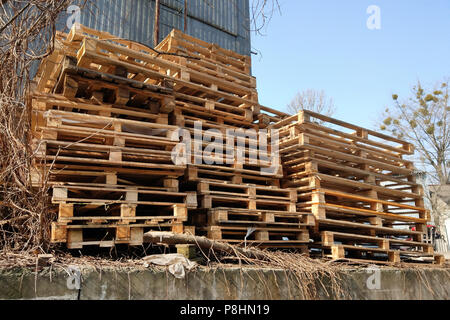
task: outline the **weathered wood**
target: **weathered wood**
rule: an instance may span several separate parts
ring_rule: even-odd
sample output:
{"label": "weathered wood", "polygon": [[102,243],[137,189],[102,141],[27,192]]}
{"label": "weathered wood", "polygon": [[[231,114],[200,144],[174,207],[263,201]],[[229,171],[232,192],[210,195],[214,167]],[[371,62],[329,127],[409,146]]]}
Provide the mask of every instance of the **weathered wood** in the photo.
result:
{"label": "weathered wood", "polygon": [[[58,206],[58,221],[52,224],[52,242],[66,242],[69,248],[81,248],[88,245],[113,246],[118,243],[142,245],[144,228],[170,230],[167,244],[185,243],[192,248],[201,239],[204,248],[218,246],[224,252],[232,253],[229,245],[203,238],[184,238],[173,233],[190,232],[241,245],[250,227],[255,231],[246,238],[245,244],[271,248],[294,248],[307,251],[310,233],[326,253],[337,259],[366,255],[368,260],[376,253],[385,254],[385,262],[396,263],[409,253],[389,248],[404,246],[423,248],[422,256],[432,256],[432,247],[422,241],[429,213],[424,207],[423,190],[416,181],[414,164],[403,157],[414,152],[410,143],[362,127],[306,110],[292,116],[259,104],[255,78],[250,75],[251,59],[174,30],[154,49],[106,33],[81,26],[72,29],[68,35],[58,34],[54,52],[42,62],[37,75],[37,91],[31,96],[35,145],[42,143],[36,155],[37,168],[32,182],[38,186],[41,172],[49,169],[49,185],[55,190],[53,200]],[[177,165],[172,162],[172,149],[180,142],[170,137],[180,127],[193,137],[198,120],[203,124],[202,135],[211,129],[224,134],[229,130],[239,130],[244,161],[238,162],[234,153],[218,157],[202,154],[204,162],[195,163],[196,157],[192,155],[192,164]],[[268,129],[268,153],[250,162],[254,139],[249,133],[262,128],[278,129],[280,154],[273,175],[264,175],[261,170],[272,166],[270,142],[276,134]],[[199,147],[225,147],[225,143],[205,141]],[[385,238],[386,236],[407,236],[413,240]],[[364,248],[365,242],[375,244],[376,248]],[[102,241],[106,229],[109,239]],[[156,237],[144,236],[152,242]]]}
{"label": "weathered wood", "polygon": [[204,237],[182,234],[175,234],[167,232],[160,232],[152,231],[144,234],[144,241],[157,244],[159,243],[171,245],[183,244],[187,244],[196,245],[200,248],[204,250],[212,250],[224,253],[230,254],[234,254],[237,252],[248,258],[257,259],[265,259],[266,257],[262,254],[256,251],[249,249],[244,249],[237,247],[233,247],[225,243],[218,241],[211,240]]}

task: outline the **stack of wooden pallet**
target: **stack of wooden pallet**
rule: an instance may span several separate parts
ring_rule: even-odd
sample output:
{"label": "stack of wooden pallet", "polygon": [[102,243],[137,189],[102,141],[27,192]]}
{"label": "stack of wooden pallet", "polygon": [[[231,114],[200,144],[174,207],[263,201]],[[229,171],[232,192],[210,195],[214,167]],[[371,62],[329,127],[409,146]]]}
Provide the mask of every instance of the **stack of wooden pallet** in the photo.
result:
{"label": "stack of wooden pallet", "polygon": [[[162,73],[140,65],[130,56],[124,56],[124,51],[139,54],[146,47],[124,41],[101,41],[80,33],[83,29],[73,29],[69,36],[60,35],[58,46],[51,56],[44,60],[37,75],[37,89],[31,97],[35,143],[39,146],[34,177],[35,184],[48,180],[53,192],[52,203],[57,205],[58,219],[52,226],[52,242],[66,242],[69,248],[80,248],[84,245],[112,246],[119,243],[142,245],[144,232],[151,229],[183,232],[183,222],[187,221],[187,209],[197,205],[195,193],[179,192],[179,177],[184,174],[186,166],[174,164],[171,158],[171,151],[178,142],[171,137],[178,127],[170,125],[168,113],[174,110],[173,84]],[[95,35],[106,36],[93,30],[87,30]],[[129,76],[134,71],[134,77]]]}
{"label": "stack of wooden pallet", "polygon": [[[280,189],[280,180],[283,176],[280,158],[273,161],[269,155],[258,152],[258,129],[267,127],[271,122],[278,121],[284,114],[259,105],[255,78],[250,75],[250,58],[191,37],[174,29],[156,48],[157,51],[171,53],[161,57],[184,67],[181,71],[174,70],[174,77],[181,73],[178,77],[210,88],[202,90],[183,85],[174,85],[176,104],[173,123],[188,130],[193,137],[196,133],[195,124],[201,122],[203,130],[196,132],[204,137],[210,134],[213,138],[203,139],[202,149],[211,145],[211,140],[217,143],[217,147],[225,152],[220,158],[206,159],[203,152],[203,161],[216,160],[209,164],[201,162],[195,164],[195,154],[183,179],[183,190],[196,191],[199,201],[197,210],[189,210],[189,224],[195,226],[197,234],[205,235],[213,239],[240,244],[245,243],[262,247],[297,247],[306,252],[309,239],[307,227],[313,225],[312,214],[296,211],[297,196],[294,189]],[[234,148],[240,140],[241,144],[242,161],[238,161]],[[264,174],[263,169],[271,167],[273,162],[278,163],[270,175]],[[225,151],[230,142],[233,147],[231,155]],[[215,138],[218,133],[221,137],[218,142]]]}
{"label": "stack of wooden pallet", "polygon": [[[66,242],[69,248],[80,248],[85,245],[110,246],[120,243],[141,245],[146,230],[168,230],[195,234],[240,245],[255,245],[266,248],[294,248],[306,253],[308,248],[322,256],[396,262],[405,257],[441,259],[423,239],[429,214],[424,207],[422,189],[415,180],[413,164],[403,157],[413,153],[413,147],[406,142],[308,111],[291,116],[259,104],[255,78],[250,75],[250,59],[174,30],[155,49],[81,26],[75,25],[68,35],[59,33],[55,51],[42,62],[36,78],[36,89],[30,98],[33,109],[34,142],[39,149],[36,164],[35,183],[49,181],[59,216],[52,229],[52,242]],[[180,143],[184,161],[178,161]],[[271,142],[278,143],[279,155]]]}
{"label": "stack of wooden pallet", "polygon": [[[202,119],[204,125],[213,128],[227,126],[242,128],[263,128],[272,122],[276,122],[287,114],[258,104],[258,96],[256,88],[256,79],[250,74],[251,60],[249,56],[239,55],[233,51],[224,49],[215,44],[211,44],[183,33],[178,30],[173,30],[155,49],[160,52],[163,59],[174,62],[183,67],[181,71],[172,70],[173,74],[210,89],[205,89],[195,92],[198,87],[191,87],[178,84],[175,89],[177,101],[176,115],[179,119],[179,125],[191,126],[193,119]],[[205,112],[206,110],[215,112]]]}
{"label": "stack of wooden pallet", "polygon": [[[59,34],[56,50],[42,62],[36,79],[37,87],[32,97],[35,143],[40,146],[35,177],[36,184],[48,179],[52,187],[54,204],[58,206],[58,220],[52,226],[52,242],[66,242],[69,248],[80,248],[84,245],[111,246],[118,243],[134,245],[142,244],[142,235],[146,230],[153,229],[206,234],[213,238],[236,243],[247,241],[264,246],[299,246],[305,250],[309,239],[307,225],[312,225],[311,214],[296,212],[296,195],[294,189],[280,189],[282,170],[278,160],[273,175],[265,175],[261,170],[272,166],[270,151],[255,161],[248,159],[257,137],[244,136],[247,129],[257,130],[281,119],[283,113],[258,105],[255,78],[249,74],[250,59],[174,31],[155,49],[81,26],[75,26],[68,35]],[[200,162],[196,162],[196,153],[184,164],[175,164],[171,154],[179,139],[173,134],[179,129],[184,129],[193,137],[200,132],[201,138],[211,134],[211,128],[224,136],[232,131],[233,149],[237,140],[242,138],[243,161],[236,161],[235,155],[226,153],[214,157],[215,163],[202,150],[211,140],[200,138]],[[218,142],[225,151],[228,142]],[[197,211],[196,197],[198,193],[200,206]]]}
{"label": "stack of wooden pallet", "polygon": [[439,262],[443,256],[433,254],[432,245],[423,241],[423,235],[426,231],[426,224],[429,219],[429,213],[424,207],[422,186],[416,182],[413,163],[403,157],[414,152],[412,145],[398,139],[309,111],[303,111],[281,121],[273,126],[279,129],[280,147],[285,174],[283,186],[296,188],[298,195],[298,209],[311,211],[316,219],[316,224],[312,230],[311,234],[315,241],[311,246],[336,259],[345,258],[399,262],[401,258],[416,258],[433,257]]}

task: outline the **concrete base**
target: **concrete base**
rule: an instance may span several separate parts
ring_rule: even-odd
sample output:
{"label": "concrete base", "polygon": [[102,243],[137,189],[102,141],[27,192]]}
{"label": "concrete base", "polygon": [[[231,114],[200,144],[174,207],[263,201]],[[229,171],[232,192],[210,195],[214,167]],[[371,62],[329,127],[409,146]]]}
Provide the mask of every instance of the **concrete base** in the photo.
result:
{"label": "concrete base", "polygon": [[[51,270],[47,268],[37,274],[27,269],[0,270],[0,299],[117,299],[198,300],[224,299],[231,300],[237,299],[241,300],[252,299],[262,300],[273,299],[303,299],[304,295],[285,271],[281,270],[242,269],[234,268],[218,269],[214,270],[201,268],[188,272],[185,279],[176,279],[167,271],[105,269],[101,271],[86,268],[81,271],[81,283],[77,282],[79,278],[75,270]],[[450,299],[450,273],[448,269],[426,269],[419,272],[407,269],[362,269],[342,272],[339,278],[341,286],[348,295],[347,298],[364,300],[371,299]],[[317,279],[318,299],[338,299],[335,293],[327,293],[319,284]],[[329,279],[321,279],[329,291]]]}

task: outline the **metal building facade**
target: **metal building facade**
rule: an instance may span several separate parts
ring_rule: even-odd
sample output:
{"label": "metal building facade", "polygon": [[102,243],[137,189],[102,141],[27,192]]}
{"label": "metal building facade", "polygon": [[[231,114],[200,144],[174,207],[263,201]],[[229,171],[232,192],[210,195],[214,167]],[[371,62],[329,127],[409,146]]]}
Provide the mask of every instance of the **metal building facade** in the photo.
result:
{"label": "metal building facade", "polygon": [[[249,55],[251,50],[250,37],[249,0],[187,0],[187,33],[205,41],[217,44],[224,48],[232,50],[240,54]],[[153,46],[153,31],[155,15],[155,0],[96,0],[88,3],[85,7],[81,7],[80,22],[88,27],[108,32],[117,36],[140,42],[150,46]],[[173,28],[184,30],[185,11],[185,0],[160,0],[160,6],[159,41],[165,38]],[[69,12],[60,16],[59,29],[67,29],[65,22],[72,16]],[[74,1],[75,6],[83,1]]]}

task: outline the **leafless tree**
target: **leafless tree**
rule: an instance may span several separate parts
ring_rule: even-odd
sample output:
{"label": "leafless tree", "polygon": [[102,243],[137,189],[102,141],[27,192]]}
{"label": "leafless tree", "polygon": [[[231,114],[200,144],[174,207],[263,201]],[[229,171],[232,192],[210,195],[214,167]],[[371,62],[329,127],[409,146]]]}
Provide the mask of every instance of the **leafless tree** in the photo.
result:
{"label": "leafless tree", "polygon": [[384,111],[382,123],[380,125],[381,130],[389,131],[393,136],[407,141],[411,143],[415,146],[421,162],[425,164],[426,171],[433,184],[446,184],[450,183],[449,176],[450,163],[448,159],[450,152],[450,112],[449,87],[449,80],[445,80],[436,85],[433,89],[429,89],[423,88],[420,82],[412,88],[412,93],[410,97],[404,100],[400,101],[398,95],[393,95],[394,104],[392,108],[388,108]]}
{"label": "leafless tree", "polygon": [[262,30],[268,25],[273,16],[276,12],[281,13],[281,7],[278,0],[252,0],[250,8],[250,20],[251,30],[257,34],[262,34]]}
{"label": "leafless tree", "polygon": [[66,10],[71,1],[67,0],[40,0],[18,1],[2,0],[0,6],[0,156],[0,250],[10,250],[26,252],[42,252],[48,250],[51,215],[47,205],[47,193],[45,187],[39,188],[33,186],[31,176],[34,158],[35,148],[31,143],[31,112],[27,97],[30,89],[30,70],[32,65],[53,51],[56,28],[55,24],[58,15]]}
{"label": "leafless tree", "polygon": [[308,110],[322,114],[327,116],[331,116],[335,113],[336,109],[333,99],[326,96],[325,92],[323,90],[319,91],[311,89],[306,90],[298,93],[296,95],[288,105],[287,108],[289,112],[294,114],[302,110]]}
{"label": "leafless tree", "polygon": [[417,156],[413,159],[422,166],[422,170],[426,177],[423,181],[424,184],[432,185],[433,196],[426,194],[431,206],[434,221],[439,228],[448,216],[445,210],[438,209],[438,200],[435,196],[442,193],[440,186],[450,185],[450,163],[449,159],[450,149],[450,118],[449,79],[444,79],[431,88],[424,88],[420,82],[413,86],[410,97],[401,100],[397,94],[393,94],[393,106],[384,110],[380,124],[380,129],[388,132],[394,136],[412,143],[415,147]]}

